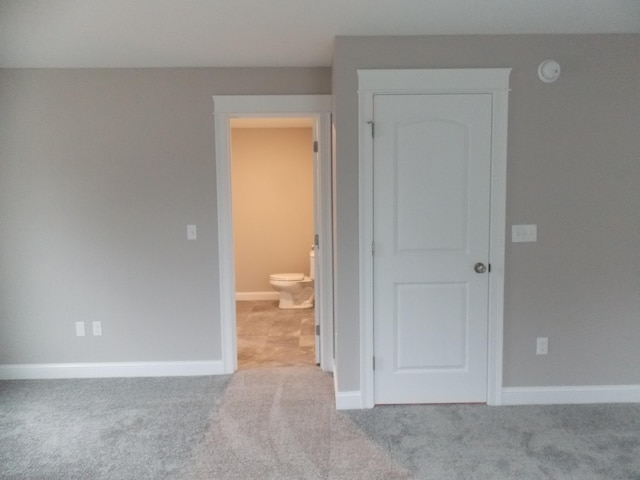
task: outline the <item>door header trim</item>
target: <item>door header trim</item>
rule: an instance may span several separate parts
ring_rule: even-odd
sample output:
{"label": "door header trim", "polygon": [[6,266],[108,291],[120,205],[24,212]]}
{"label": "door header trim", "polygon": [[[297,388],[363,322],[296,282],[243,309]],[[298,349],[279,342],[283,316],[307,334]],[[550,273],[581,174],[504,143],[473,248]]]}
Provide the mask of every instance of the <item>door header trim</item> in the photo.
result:
{"label": "door header trim", "polygon": [[243,114],[249,114],[253,117],[263,114],[276,114],[279,116],[286,116],[301,113],[310,113],[314,114],[323,113],[330,113],[332,108],[332,95],[213,95],[214,107],[214,114],[233,114],[233,116],[240,116]]}
{"label": "door header trim", "polygon": [[395,93],[399,94],[422,93],[471,93],[475,92],[482,93],[508,91],[511,68],[483,68],[481,69],[441,69],[433,70],[415,69],[393,70],[358,70],[358,93],[376,92],[376,94]]}

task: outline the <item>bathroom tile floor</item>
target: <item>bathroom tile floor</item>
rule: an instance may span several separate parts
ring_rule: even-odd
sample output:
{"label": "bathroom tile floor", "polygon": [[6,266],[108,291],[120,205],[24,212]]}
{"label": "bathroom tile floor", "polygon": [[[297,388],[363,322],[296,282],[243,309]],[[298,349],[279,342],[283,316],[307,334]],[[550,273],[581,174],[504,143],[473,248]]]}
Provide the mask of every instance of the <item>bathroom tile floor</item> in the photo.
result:
{"label": "bathroom tile floor", "polygon": [[266,367],[315,365],[314,309],[278,309],[278,301],[236,301],[236,318],[238,361],[238,369],[244,369]]}

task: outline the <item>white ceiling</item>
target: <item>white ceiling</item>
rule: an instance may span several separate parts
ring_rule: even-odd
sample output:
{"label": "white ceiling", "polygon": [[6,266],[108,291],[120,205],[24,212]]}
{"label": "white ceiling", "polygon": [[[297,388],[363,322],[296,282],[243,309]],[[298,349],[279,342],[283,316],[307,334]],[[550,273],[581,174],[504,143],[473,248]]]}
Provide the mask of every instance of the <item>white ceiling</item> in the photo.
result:
{"label": "white ceiling", "polygon": [[412,35],[457,34],[560,33],[640,33],[640,0],[0,0],[0,67],[168,67],[191,66],[330,66],[334,37],[338,35]]}

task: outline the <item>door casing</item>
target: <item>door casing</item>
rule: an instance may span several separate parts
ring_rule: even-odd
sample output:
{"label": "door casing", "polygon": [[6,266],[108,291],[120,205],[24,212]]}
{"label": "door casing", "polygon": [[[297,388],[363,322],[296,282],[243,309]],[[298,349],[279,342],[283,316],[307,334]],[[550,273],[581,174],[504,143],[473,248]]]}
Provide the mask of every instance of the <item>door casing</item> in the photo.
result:
{"label": "door casing", "polygon": [[320,350],[321,368],[326,371],[333,371],[333,289],[331,179],[331,135],[330,129],[331,95],[266,95],[220,96],[216,94],[213,98],[214,104],[216,170],[219,277],[219,316],[221,324],[221,347],[223,372],[229,374],[237,370],[236,310],[235,303],[235,283],[231,197],[230,136],[229,119],[241,117],[260,117],[264,118],[293,117],[313,118],[317,128],[319,172],[315,174],[315,185],[319,185],[320,212],[319,229],[321,256],[317,278],[320,283],[315,290],[322,292],[316,302],[321,302],[320,335]]}
{"label": "door casing", "polygon": [[375,94],[454,94],[487,93],[492,95],[492,111],[490,227],[490,244],[489,259],[491,270],[489,281],[487,401],[488,405],[500,405],[502,401],[503,340],[504,273],[507,143],[509,78],[511,68],[488,68],[484,69],[413,69],[391,70],[358,70],[359,128],[359,286],[360,308],[360,397],[361,408],[371,408],[375,405],[374,384],[373,277],[373,224],[374,220],[373,201],[373,141],[374,123],[373,100]]}

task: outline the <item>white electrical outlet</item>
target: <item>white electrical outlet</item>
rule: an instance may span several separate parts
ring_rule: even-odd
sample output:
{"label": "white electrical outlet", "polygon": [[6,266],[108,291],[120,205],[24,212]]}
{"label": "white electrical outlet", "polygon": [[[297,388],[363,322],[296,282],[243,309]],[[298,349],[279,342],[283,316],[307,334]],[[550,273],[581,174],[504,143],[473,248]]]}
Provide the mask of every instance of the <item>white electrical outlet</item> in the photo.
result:
{"label": "white electrical outlet", "polygon": [[102,334],[102,326],[100,321],[93,321],[92,326],[93,335],[96,336],[101,336]]}
{"label": "white electrical outlet", "polygon": [[85,336],[85,323],[83,322],[75,322],[75,328],[76,336]]}
{"label": "white electrical outlet", "polygon": [[536,349],[536,354],[539,355],[547,355],[548,353],[548,347],[549,341],[548,337],[539,337],[537,338]]}

